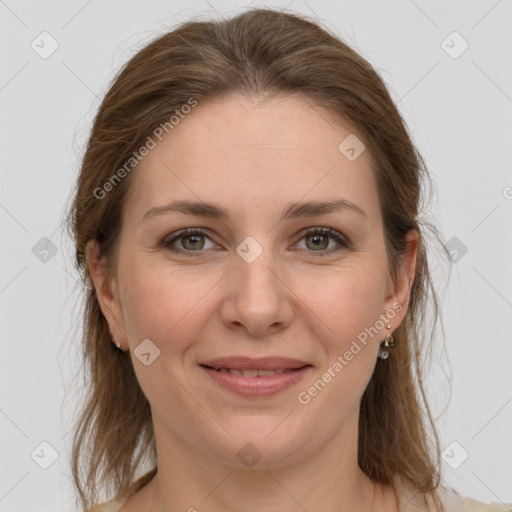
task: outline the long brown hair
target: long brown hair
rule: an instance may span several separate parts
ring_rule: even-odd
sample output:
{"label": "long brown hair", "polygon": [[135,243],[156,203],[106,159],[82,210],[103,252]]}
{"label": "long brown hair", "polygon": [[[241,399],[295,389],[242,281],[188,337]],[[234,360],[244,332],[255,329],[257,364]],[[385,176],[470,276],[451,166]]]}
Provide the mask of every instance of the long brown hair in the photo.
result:
{"label": "long brown hair", "polygon": [[[86,285],[91,285],[84,250],[89,239],[97,239],[110,271],[114,272],[124,199],[136,168],[126,168],[126,163],[170,117],[193,99],[199,103],[235,94],[255,96],[302,95],[312,104],[327,109],[333,120],[351,123],[373,157],[390,272],[395,278],[407,246],[406,234],[414,228],[419,234],[415,275],[406,317],[394,334],[396,343],[387,361],[379,360],[361,401],[358,456],[360,468],[376,482],[392,485],[394,476],[403,477],[414,490],[434,496],[440,483],[440,445],[422,382],[432,341],[427,339],[427,308],[432,307],[432,332],[439,316],[438,300],[428,268],[426,230],[439,237],[437,227],[418,218],[425,185],[430,179],[424,162],[412,142],[402,118],[379,75],[365,59],[320,24],[302,16],[266,9],[254,9],[221,21],[189,21],[151,42],[130,59],[113,81],[98,110],[84,154],[68,221],[75,248],[76,264]],[[128,352],[116,351],[93,287],[84,294],[82,351],[88,380],[84,403],[73,438],[71,467],[80,502],[87,509],[98,502],[98,490],[114,490],[116,496],[127,492],[144,462],[154,468],[148,478],[156,474],[156,449],[149,404],[138,383]],[[124,166],[121,180],[112,178]]]}

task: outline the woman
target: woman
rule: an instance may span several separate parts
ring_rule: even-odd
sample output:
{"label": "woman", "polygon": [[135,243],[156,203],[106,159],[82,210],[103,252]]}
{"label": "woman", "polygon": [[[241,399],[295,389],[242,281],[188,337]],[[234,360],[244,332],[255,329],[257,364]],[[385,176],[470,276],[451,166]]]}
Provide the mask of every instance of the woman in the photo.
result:
{"label": "woman", "polygon": [[[458,495],[440,483],[439,443],[424,396],[419,348],[425,345],[425,308],[430,300],[437,315],[437,301],[428,272],[425,231],[418,218],[424,165],[381,79],[364,59],[316,24],[297,16],[258,8],[222,22],[189,22],[152,42],[131,59],[113,83],[99,109],[85,153],[70,218],[78,265],[89,288],[85,310],[84,356],[92,376],[88,399],[74,438],[72,468],[83,509],[107,512],[193,510],[351,511],[508,510],[504,504],[487,505]],[[114,496],[109,502],[98,506],[99,482]],[[152,470],[135,478],[144,465]]]}

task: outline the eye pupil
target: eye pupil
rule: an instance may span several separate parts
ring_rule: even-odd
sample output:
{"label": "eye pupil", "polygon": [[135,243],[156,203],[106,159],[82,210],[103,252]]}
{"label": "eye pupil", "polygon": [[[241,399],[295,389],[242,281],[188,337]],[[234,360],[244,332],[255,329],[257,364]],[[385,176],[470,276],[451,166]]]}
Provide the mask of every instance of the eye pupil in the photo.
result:
{"label": "eye pupil", "polygon": [[[189,249],[191,248],[194,249],[198,248],[198,246],[193,244],[199,240],[197,239],[201,239],[202,235],[196,234],[192,234],[194,235],[188,235],[183,237],[182,240],[182,244],[184,248]],[[186,241],[191,239],[195,240],[192,243],[192,247],[187,247],[187,245]],[[199,250],[200,249],[202,248],[204,244],[204,240],[203,239],[203,244],[199,246]]]}
{"label": "eye pupil", "polygon": [[[317,234],[306,237],[309,240],[314,240],[313,244],[315,248],[325,249],[328,245],[328,236],[323,234]],[[324,239],[324,243],[322,244],[317,243],[322,238]]]}

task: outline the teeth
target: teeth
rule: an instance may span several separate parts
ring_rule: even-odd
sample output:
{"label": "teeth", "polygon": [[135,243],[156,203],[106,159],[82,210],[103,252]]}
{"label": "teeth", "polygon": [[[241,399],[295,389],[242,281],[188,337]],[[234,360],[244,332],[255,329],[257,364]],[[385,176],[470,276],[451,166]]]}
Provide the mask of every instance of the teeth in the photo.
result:
{"label": "teeth", "polygon": [[233,371],[238,372],[235,374],[240,374],[245,377],[254,377],[258,376],[259,372],[258,370],[243,370],[239,373],[238,369]]}
{"label": "teeth", "polygon": [[247,377],[257,377],[257,376],[261,377],[277,375],[284,373],[285,371],[284,369],[274,370],[244,370],[221,368],[216,368],[214,369],[222,373],[229,373],[240,376]]}
{"label": "teeth", "polygon": [[277,370],[273,371],[269,370],[259,370],[258,372],[259,376],[269,376],[277,374],[280,374],[284,372],[284,370]]}

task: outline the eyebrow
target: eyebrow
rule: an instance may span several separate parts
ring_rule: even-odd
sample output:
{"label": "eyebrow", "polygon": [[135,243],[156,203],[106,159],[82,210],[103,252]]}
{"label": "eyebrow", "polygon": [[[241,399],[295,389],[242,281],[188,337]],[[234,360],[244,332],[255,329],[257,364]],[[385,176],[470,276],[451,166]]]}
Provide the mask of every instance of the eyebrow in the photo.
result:
{"label": "eyebrow", "polygon": [[[366,218],[366,213],[357,205],[345,199],[333,199],[324,201],[298,202],[293,202],[286,205],[281,215],[282,219],[287,220],[305,217],[316,216],[331,213],[337,211],[352,211]],[[163,206],[153,207],[144,214],[143,219],[171,212],[176,212],[215,219],[226,220],[230,218],[229,212],[218,204],[210,203],[183,200],[179,201],[175,201]]]}

